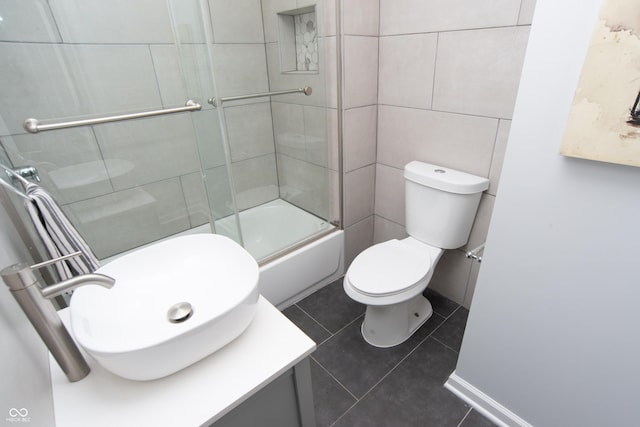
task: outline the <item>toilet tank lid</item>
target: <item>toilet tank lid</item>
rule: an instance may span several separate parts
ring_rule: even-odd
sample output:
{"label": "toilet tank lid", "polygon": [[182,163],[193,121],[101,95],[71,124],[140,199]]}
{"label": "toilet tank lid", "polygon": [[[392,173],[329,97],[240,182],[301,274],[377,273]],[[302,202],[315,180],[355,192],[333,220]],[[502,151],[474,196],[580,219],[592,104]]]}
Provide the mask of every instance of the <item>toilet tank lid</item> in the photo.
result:
{"label": "toilet tank lid", "polygon": [[489,185],[489,180],[485,178],[448,168],[418,161],[412,161],[405,166],[404,173],[405,179],[412,181],[416,183],[440,190],[460,194],[472,194],[481,192],[487,189]]}

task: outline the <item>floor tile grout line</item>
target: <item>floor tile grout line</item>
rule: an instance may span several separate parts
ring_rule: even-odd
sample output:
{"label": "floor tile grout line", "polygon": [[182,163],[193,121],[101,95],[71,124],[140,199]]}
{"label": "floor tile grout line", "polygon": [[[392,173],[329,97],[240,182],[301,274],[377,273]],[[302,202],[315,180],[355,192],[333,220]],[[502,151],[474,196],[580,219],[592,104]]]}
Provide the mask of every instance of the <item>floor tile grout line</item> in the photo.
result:
{"label": "floor tile grout line", "polygon": [[331,423],[329,427],[335,426],[336,423],[341,419],[361,401],[359,400],[355,400],[357,401],[346,410],[332,423]]}
{"label": "floor tile grout line", "polygon": [[325,367],[316,359],[315,359],[312,354],[311,357],[328,375],[337,383],[351,396],[356,400],[356,403],[360,400],[344,385]]}
{"label": "floor tile grout line", "polygon": [[459,350],[457,350],[453,348],[447,344],[440,340],[436,337],[431,337],[440,344],[447,348],[448,349],[454,352],[458,355],[459,355]]}
{"label": "floor tile grout line", "polygon": [[340,333],[355,322],[362,318],[364,315],[364,313],[359,314],[356,318],[349,322],[344,326],[331,335],[333,336],[332,337],[337,335]]}
{"label": "floor tile grout line", "polygon": [[428,339],[429,339],[435,330],[431,332],[424,338],[400,360],[382,377],[368,390],[364,393],[360,399],[358,399],[358,402],[363,399],[369,394],[386,378],[393,372],[412,354]]}
{"label": "floor tile grout line", "polygon": [[458,306],[450,315],[446,317],[441,315],[444,319],[432,332],[430,335],[434,333],[442,327],[458,310],[461,306]]}
{"label": "floor tile grout line", "polygon": [[297,304],[294,305],[313,321],[317,324],[324,330],[332,336],[333,334],[325,327],[311,315],[307,312],[301,307]]}
{"label": "floor tile grout line", "polygon": [[[451,318],[459,311],[462,306],[456,304],[456,306],[447,316],[435,310],[432,312],[437,314],[442,320],[432,331],[421,340],[403,357],[392,367],[371,387],[359,398],[354,394],[311,354],[310,358],[318,364],[323,371],[355,400],[352,405],[345,410],[337,419],[330,423],[330,427],[335,425],[348,414],[363,400],[368,396],[402,364],[421,346],[430,338],[432,338],[447,349],[458,355],[459,352],[435,337],[434,334]],[[296,303],[296,307],[329,334],[330,336],[317,345],[319,347],[364,317],[364,312],[360,314],[352,320],[348,322],[334,333],[332,332],[313,316]],[[470,408],[456,426],[461,427],[462,423],[466,420],[473,408]]]}
{"label": "floor tile grout line", "polygon": [[328,329],[319,321],[300,307],[298,305],[298,308],[302,311],[308,316],[310,317],[317,323],[333,336],[336,335],[346,328],[359,319],[364,316],[365,312],[364,311],[361,313],[357,315],[357,317],[352,320],[348,322],[334,333],[333,333]]}
{"label": "floor tile grout line", "polygon": [[433,336],[433,335],[447,320],[450,317],[457,311],[459,307],[454,310],[449,317],[445,317],[439,314],[444,320],[432,331],[424,338],[395,365],[362,396],[358,401],[362,400],[366,396],[374,389],[388,376],[400,366],[411,354],[417,350],[417,348],[424,344],[427,339],[432,338],[436,341],[444,346],[448,349],[458,354],[458,352],[454,350]]}
{"label": "floor tile grout line", "polygon": [[[351,406],[329,426],[333,426],[361,401],[367,396],[383,381],[390,375],[412,354],[423,344],[430,338],[432,338],[437,342],[443,345],[448,349],[458,354],[457,352],[431,335],[439,328],[436,328],[423,339],[404,357],[394,366],[366,392],[359,398],[356,397],[356,402]],[[460,427],[460,425],[468,415],[473,408],[470,408],[460,422],[457,427]],[[342,384],[330,374],[332,378],[342,386]],[[317,360],[316,363],[321,364]],[[349,393],[354,397],[354,394]],[[446,320],[441,323],[442,325]]]}
{"label": "floor tile grout line", "polygon": [[433,312],[438,314],[444,318],[445,318],[445,320],[449,318],[461,308],[463,306],[457,305],[457,307],[448,315],[446,315],[437,311],[438,310],[433,309]]}
{"label": "floor tile grout line", "polygon": [[[401,359],[382,377],[368,390],[359,398],[356,397],[357,401],[353,406],[355,406],[359,401],[363,399],[371,392],[388,376],[397,369],[399,365],[403,363],[411,354],[417,350],[417,348],[421,346],[428,338],[432,337],[433,333],[443,324],[446,322],[446,318],[440,315],[444,319],[438,327],[437,327],[418,343]],[[444,345],[444,344],[435,338],[433,339]],[[345,412],[346,414],[351,408]],[[445,345],[445,347],[450,348]],[[335,380],[339,383],[337,379]],[[319,364],[319,362],[315,361]],[[356,396],[352,394],[354,397]]]}
{"label": "floor tile grout line", "polygon": [[[354,395],[344,386],[332,375],[327,371],[335,381],[348,391],[356,400],[347,410],[330,425],[330,427],[333,426],[342,418],[362,400],[368,395],[388,376],[397,369],[400,364],[407,358],[434,333],[435,330],[431,332],[423,339],[408,353],[379,380],[368,390],[359,398]],[[322,368],[326,370],[318,361],[314,359]]]}
{"label": "floor tile grout line", "polygon": [[474,408],[470,407],[466,414],[465,414],[461,420],[458,424],[457,427],[461,427],[464,422],[467,418],[473,409]]}
{"label": "floor tile grout line", "polygon": [[462,306],[460,305],[458,305],[455,310],[454,309],[450,315],[445,317],[445,320],[447,320],[452,317],[455,313],[459,311]]}

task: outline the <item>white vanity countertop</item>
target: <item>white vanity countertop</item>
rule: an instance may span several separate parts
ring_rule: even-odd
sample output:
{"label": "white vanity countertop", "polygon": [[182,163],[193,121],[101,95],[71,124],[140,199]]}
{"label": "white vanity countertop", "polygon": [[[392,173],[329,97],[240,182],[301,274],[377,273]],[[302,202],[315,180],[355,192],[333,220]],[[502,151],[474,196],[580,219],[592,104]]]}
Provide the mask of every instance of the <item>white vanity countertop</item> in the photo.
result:
{"label": "white vanity countertop", "polygon": [[[292,323],[264,298],[260,296],[255,317],[245,332],[229,344],[210,356],[185,369],[167,377],[152,381],[131,381],[116,376],[103,369],[91,358],[86,356],[92,371],[84,380],[70,384],[52,356],[50,362],[56,426],[61,427],[139,426],[170,427],[179,426],[194,427],[213,423],[256,392],[309,355],[316,349],[315,343]],[[64,323],[68,326],[68,308],[59,312]]]}

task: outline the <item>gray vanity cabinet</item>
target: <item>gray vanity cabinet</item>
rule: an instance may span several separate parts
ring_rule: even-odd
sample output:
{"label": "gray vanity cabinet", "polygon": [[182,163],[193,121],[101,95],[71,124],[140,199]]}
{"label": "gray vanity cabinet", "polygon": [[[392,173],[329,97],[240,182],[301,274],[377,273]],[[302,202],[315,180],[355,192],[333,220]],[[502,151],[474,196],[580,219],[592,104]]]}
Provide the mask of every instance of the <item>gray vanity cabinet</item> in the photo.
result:
{"label": "gray vanity cabinet", "polygon": [[250,397],[210,426],[219,427],[315,427],[315,419],[311,384],[310,363],[307,357]]}

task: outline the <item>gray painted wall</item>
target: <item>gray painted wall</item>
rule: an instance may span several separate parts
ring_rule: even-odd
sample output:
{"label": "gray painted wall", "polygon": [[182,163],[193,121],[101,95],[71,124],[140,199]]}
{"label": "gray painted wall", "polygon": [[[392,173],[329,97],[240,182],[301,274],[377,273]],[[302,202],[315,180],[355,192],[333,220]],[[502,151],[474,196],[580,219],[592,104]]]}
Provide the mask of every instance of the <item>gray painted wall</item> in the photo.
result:
{"label": "gray painted wall", "polygon": [[[46,427],[54,425],[53,403],[51,391],[49,368],[48,351],[4,284],[0,282],[0,362],[0,377],[2,381],[0,388],[0,425],[27,425],[35,427]],[[0,204],[0,269],[20,261],[30,261],[30,257],[9,219],[8,214]],[[21,409],[27,408],[29,423],[9,421],[11,408]],[[0,197],[5,197],[5,191],[0,189]]]}
{"label": "gray painted wall", "polygon": [[640,414],[637,386],[640,382],[639,300],[638,245],[640,234],[640,168],[561,157],[558,153],[571,103],[600,4],[600,0],[538,0],[499,189],[477,286],[456,371],[457,375],[534,426],[569,426],[637,425]]}

